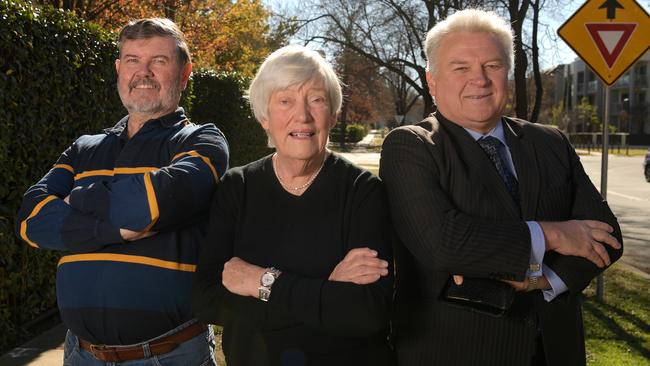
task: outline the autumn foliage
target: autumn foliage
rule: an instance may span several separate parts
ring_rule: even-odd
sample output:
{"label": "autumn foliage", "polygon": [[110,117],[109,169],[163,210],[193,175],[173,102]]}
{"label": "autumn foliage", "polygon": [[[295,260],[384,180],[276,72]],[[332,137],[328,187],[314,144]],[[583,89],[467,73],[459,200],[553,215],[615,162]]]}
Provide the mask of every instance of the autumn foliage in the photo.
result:
{"label": "autumn foliage", "polygon": [[154,1],[132,0],[78,0],[74,1],[56,0],[47,0],[38,2],[73,11],[85,19],[98,24],[108,30],[117,31],[130,20],[148,17],[167,17],[176,22],[186,35],[196,68],[209,68],[216,71],[235,71],[246,77],[253,76],[256,68],[270,52],[282,45],[284,37],[272,31],[269,21],[272,13],[263,5],[261,0],[158,0]]}
{"label": "autumn foliage", "polygon": [[394,113],[394,102],[385,80],[382,76],[380,68],[361,55],[351,50],[343,50],[336,59],[336,69],[344,84],[343,90],[344,94],[344,107],[347,123],[360,123],[365,124],[385,121],[391,118]]}

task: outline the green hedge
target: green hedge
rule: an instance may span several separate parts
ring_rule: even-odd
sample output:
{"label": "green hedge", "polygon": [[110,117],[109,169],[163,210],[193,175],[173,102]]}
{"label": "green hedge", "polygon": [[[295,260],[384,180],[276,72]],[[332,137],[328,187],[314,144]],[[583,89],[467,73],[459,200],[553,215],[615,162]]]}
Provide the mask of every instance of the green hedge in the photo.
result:
{"label": "green hedge", "polygon": [[216,73],[211,70],[200,70],[193,73],[191,85],[191,106],[188,111],[192,121],[199,124],[213,122],[225,135],[230,145],[230,167],[239,166],[258,159],[272,151],[267,146],[266,135],[260,125],[254,119],[247,102],[243,97],[243,93],[249,81],[233,73]]}
{"label": "green hedge", "polygon": [[98,131],[120,117],[124,112],[115,89],[115,73],[112,61],[116,55],[116,45],[110,34],[67,13],[49,8],[34,10],[26,3],[0,0],[0,106],[0,167],[0,283],[0,349],[4,349],[21,337],[27,336],[20,326],[55,306],[55,268],[58,257],[57,253],[32,249],[14,237],[14,218],[25,190],[47,172],[62,151],[80,134]]}
{"label": "green hedge", "polygon": [[[14,236],[14,219],[24,192],[46,173],[59,156],[79,135],[98,132],[114,123],[125,114],[115,87],[116,78],[113,62],[117,55],[115,36],[66,12],[47,7],[36,9],[20,1],[0,0],[0,132],[0,263],[0,351],[29,336],[23,326],[47,310],[55,307],[55,271],[59,253],[33,249]],[[233,75],[219,75],[201,70],[195,74],[182,101],[194,123],[215,122],[226,134],[232,151],[231,166],[239,165],[258,158],[267,153],[265,136],[260,127],[249,116],[248,110],[241,97],[245,82]]]}
{"label": "green hedge", "polygon": [[[355,143],[360,141],[368,134],[369,130],[369,126],[365,124],[358,124],[346,124],[346,142]],[[330,140],[333,142],[340,142],[341,136],[341,124],[337,123],[334,128],[330,131]]]}
{"label": "green hedge", "polygon": [[369,130],[367,125],[359,124],[350,124],[346,126],[346,130],[347,140],[354,143],[361,141],[367,134]]}

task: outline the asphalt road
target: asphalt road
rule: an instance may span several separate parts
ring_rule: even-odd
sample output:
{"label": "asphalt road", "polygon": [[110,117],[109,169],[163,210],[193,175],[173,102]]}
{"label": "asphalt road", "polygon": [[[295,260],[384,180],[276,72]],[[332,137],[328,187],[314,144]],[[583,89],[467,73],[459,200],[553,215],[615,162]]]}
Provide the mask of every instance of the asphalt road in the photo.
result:
{"label": "asphalt road", "polygon": [[[609,155],[608,162],[607,189],[607,199],[611,208],[618,218],[624,238],[624,254],[621,261],[650,275],[650,183],[645,181],[642,168],[643,156],[632,157]],[[598,190],[600,190],[601,172],[601,155],[597,154],[581,155],[581,160],[587,173]]]}

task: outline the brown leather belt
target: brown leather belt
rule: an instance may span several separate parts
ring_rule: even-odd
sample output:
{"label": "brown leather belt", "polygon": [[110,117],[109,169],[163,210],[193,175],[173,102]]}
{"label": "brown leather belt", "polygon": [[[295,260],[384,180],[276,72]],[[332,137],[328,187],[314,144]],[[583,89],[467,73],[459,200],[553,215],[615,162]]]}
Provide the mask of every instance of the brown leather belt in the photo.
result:
{"label": "brown leather belt", "polygon": [[[95,345],[81,339],[79,339],[79,347],[89,352],[97,359],[106,362],[120,362],[145,358],[144,343],[136,346],[117,346]],[[170,352],[182,343],[195,337],[207,330],[207,325],[196,323],[183,329],[178,332],[156,340],[149,342],[149,357],[160,355]]]}

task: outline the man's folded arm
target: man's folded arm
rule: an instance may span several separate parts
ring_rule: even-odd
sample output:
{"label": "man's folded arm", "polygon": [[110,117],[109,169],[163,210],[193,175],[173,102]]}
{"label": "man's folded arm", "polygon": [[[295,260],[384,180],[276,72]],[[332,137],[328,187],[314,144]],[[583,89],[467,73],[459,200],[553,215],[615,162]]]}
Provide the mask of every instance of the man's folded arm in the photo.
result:
{"label": "man's folded arm", "polygon": [[220,178],[226,171],[228,164],[228,147],[225,138],[212,124],[198,127],[187,138],[177,153],[173,156],[169,165],[106,182],[97,182],[85,187],[78,187],[71,191],[70,202],[72,207],[82,212],[91,214],[108,221],[117,227],[137,232],[148,231],[159,231],[182,226],[196,219],[197,214],[206,212],[214,189]]}
{"label": "man's folded arm", "polygon": [[18,236],[31,246],[38,248],[83,252],[95,250],[109,244],[122,243],[118,228],[107,221],[76,210],[69,206],[64,200],[72,188],[74,181],[74,167],[75,144],[65,151],[47,174],[36,184],[28,189],[24,196],[21,207],[16,220],[16,232]]}
{"label": "man's folded arm", "polygon": [[[567,147],[572,171],[574,198],[571,219],[582,220],[596,220],[608,224],[614,229],[611,234],[622,246],[617,249],[608,244],[603,244],[612,264],[620,258],[623,252],[623,243],[621,230],[617,220],[608,205],[597,190],[585,172],[578,156],[563,135]],[[593,262],[582,257],[563,255],[556,252],[547,252],[544,264],[554,271],[557,275],[566,285],[569,291],[576,294],[588,286],[592,279],[606,269],[606,267],[598,267]]]}

